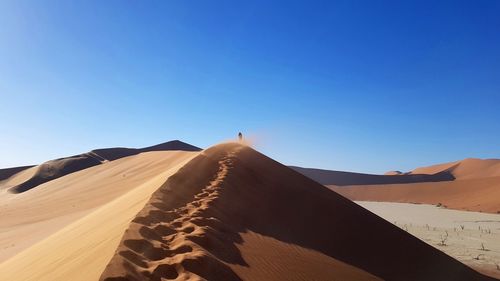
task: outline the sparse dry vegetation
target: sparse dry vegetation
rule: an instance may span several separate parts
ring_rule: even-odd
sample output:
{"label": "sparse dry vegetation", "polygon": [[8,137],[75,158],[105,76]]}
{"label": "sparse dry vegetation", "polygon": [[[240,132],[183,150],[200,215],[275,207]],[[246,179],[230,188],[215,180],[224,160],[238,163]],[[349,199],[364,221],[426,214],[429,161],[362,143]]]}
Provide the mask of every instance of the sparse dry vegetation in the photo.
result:
{"label": "sparse dry vegetation", "polygon": [[484,254],[479,254],[475,257],[473,258],[476,260],[481,260],[481,256],[484,256]]}
{"label": "sparse dry vegetation", "polygon": [[440,236],[440,243],[437,245],[443,246],[447,246],[446,242],[448,238],[448,233],[449,232],[445,231],[445,234]]}

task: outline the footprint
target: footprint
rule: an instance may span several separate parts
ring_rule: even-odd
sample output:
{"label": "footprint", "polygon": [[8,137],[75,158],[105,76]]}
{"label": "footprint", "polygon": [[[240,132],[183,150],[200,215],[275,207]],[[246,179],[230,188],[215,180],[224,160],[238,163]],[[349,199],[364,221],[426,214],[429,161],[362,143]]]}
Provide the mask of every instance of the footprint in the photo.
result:
{"label": "footprint", "polygon": [[152,274],[151,279],[153,281],[161,281],[164,279],[176,279],[178,276],[177,269],[176,271],[175,265],[165,264],[161,264],[156,267]]}

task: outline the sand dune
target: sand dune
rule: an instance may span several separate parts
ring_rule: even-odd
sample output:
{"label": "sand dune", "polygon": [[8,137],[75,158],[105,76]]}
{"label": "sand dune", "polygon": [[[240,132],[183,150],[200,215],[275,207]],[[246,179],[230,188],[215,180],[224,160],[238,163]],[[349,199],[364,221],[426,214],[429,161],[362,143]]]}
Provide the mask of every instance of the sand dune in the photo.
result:
{"label": "sand dune", "polygon": [[484,159],[469,158],[459,161],[418,168],[411,171],[411,174],[434,174],[444,172],[450,172],[457,180],[479,178],[495,177],[500,176],[500,159]]}
{"label": "sand dune", "polygon": [[225,144],[208,149],[184,166],[153,194],[150,200],[134,219],[125,232],[115,254],[107,266],[100,279],[105,281],[118,280],[331,280],[495,280],[481,275],[455,260],[319,184],[247,147],[236,144]]}
{"label": "sand dune", "polygon": [[[0,193],[0,213],[3,217],[0,221],[0,262],[13,257],[24,250],[30,252],[32,246],[37,243],[42,243],[49,237],[63,228],[78,221],[120,197],[138,188],[146,190],[144,185],[159,176],[160,184],[151,186],[149,191],[142,195],[145,204],[151,193],[176,169],[171,171],[172,167],[176,167],[196,154],[196,152],[172,151],[160,151],[144,153],[110,162],[67,175],[43,184],[26,192],[15,194],[4,191]],[[31,258],[41,260],[47,260],[50,255],[42,256],[36,251]],[[54,258],[67,258],[62,250]],[[5,276],[6,267],[2,265],[0,271],[0,276]],[[109,218],[108,223],[120,218]],[[131,213],[128,218],[129,222],[135,213]],[[125,204],[122,208],[126,210],[129,206]],[[101,239],[109,239],[104,235]],[[19,263],[28,266],[25,262]],[[124,225],[128,224],[127,220]],[[136,211],[140,210],[141,206]]]}
{"label": "sand dune", "polygon": [[496,213],[500,212],[500,188],[500,177],[489,177],[487,178],[481,178],[465,179],[445,182],[402,184],[380,185],[344,186],[328,186],[333,190],[342,195],[352,200],[361,201],[373,201],[434,204],[435,205],[439,204],[452,209],[487,212],[492,213]]}
{"label": "sand dune", "polygon": [[[157,145],[139,149],[131,148],[110,148],[94,150],[90,152],[68,157],[52,160],[35,167],[31,168],[29,173],[24,173],[19,178],[16,174],[30,167],[23,167],[6,169],[0,170],[0,179],[6,181],[2,184],[0,181],[0,188],[7,189],[11,192],[16,193],[24,192],[33,188],[39,185],[72,173],[111,161],[145,152],[156,151],[169,151],[173,150],[190,151],[198,151],[201,149],[189,144],[176,140]],[[31,175],[26,178],[27,174]],[[15,178],[13,181],[10,177]]]}
{"label": "sand dune", "polygon": [[304,175],[324,185],[335,185],[339,186],[352,185],[390,184],[406,183],[429,182],[450,181],[455,179],[451,173],[447,171],[440,171],[434,174],[405,174],[394,172],[384,175],[365,174],[361,173],[348,172],[327,170],[290,166],[291,168]]}
{"label": "sand dune", "polygon": [[195,146],[182,142],[178,140],[171,141],[143,148],[135,149],[137,148],[120,148],[122,147],[114,148],[109,148],[93,150],[90,152],[98,155],[106,160],[111,161],[121,158],[145,152],[160,151],[169,151],[173,150],[188,151],[200,151],[201,149]]}
{"label": "sand dune", "polygon": [[[61,280],[83,281],[94,280],[328,280],[493,280],[480,274],[319,184],[241,144],[229,143],[216,146],[202,152],[173,150],[167,151],[164,145],[150,147],[148,152],[131,153],[129,149],[94,150],[87,156],[99,161],[96,165],[70,172],[19,193],[11,193],[8,189],[28,181],[40,172],[40,166],[30,167],[11,172],[0,184],[0,280],[56,281]],[[52,164],[63,170],[71,166],[66,162],[79,161],[80,155]]]}
{"label": "sand dune", "polygon": [[34,166],[21,166],[23,167],[18,167],[10,168],[0,169],[0,182],[9,178],[15,174],[32,167]]}
{"label": "sand dune", "polygon": [[495,213],[500,212],[500,203],[497,199],[500,195],[500,159],[476,159],[470,158],[465,160],[418,168],[408,173],[404,173],[397,171],[388,172],[384,175],[374,175],[346,172],[301,168],[293,167],[294,169],[352,200],[363,201],[395,202],[410,203],[440,204],[453,209]]}
{"label": "sand dune", "polygon": [[290,166],[293,169],[324,185],[334,185],[338,186],[357,185],[397,184],[447,181],[494,177],[500,177],[500,159],[483,159],[469,158],[464,160],[417,168],[409,172],[393,171],[389,171],[382,175],[367,174],[351,172],[338,171]]}

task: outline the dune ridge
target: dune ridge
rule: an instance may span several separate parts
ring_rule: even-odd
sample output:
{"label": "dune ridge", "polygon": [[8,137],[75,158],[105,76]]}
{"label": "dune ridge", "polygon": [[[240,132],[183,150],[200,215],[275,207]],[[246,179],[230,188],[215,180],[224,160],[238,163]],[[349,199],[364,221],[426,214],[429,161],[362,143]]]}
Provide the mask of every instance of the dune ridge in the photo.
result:
{"label": "dune ridge", "polygon": [[486,178],[478,178],[464,179],[446,182],[424,183],[401,184],[379,185],[341,186],[327,186],[332,190],[354,201],[368,201],[389,202],[412,203],[419,203],[437,205],[451,209],[495,213],[500,213],[500,203],[498,199],[500,196],[500,177],[488,177]]}
{"label": "dune ridge", "polygon": [[[27,192],[16,194],[5,192],[0,192],[0,263],[12,258],[25,250],[29,250],[33,245],[50,237],[62,228],[86,216],[110,202],[135,189],[146,190],[143,184],[195,156],[199,152],[171,151],[156,151],[148,152],[108,162],[73,173],[45,183]],[[158,184],[154,186],[150,193],[146,194],[145,203],[151,194],[156,189],[166,180],[167,176],[162,176]],[[35,258],[47,260],[47,257],[42,257],[38,252],[31,252]],[[64,251],[60,251],[59,256],[64,258]],[[109,220],[115,222],[120,218],[110,218]],[[132,215],[133,218],[142,206]],[[4,274],[0,270],[0,277]],[[126,205],[122,208],[131,207]]]}
{"label": "dune ridge", "polygon": [[357,185],[377,185],[400,184],[406,184],[432,182],[438,182],[473,179],[493,177],[500,177],[500,159],[486,159],[468,158],[463,160],[417,168],[409,172],[403,172],[396,170],[387,172],[383,175],[369,174],[350,172],[329,170],[291,166],[289,167],[299,172],[324,185],[346,186]]}
{"label": "dune ridge", "polygon": [[447,172],[451,173],[457,180],[470,179],[480,178],[495,177],[500,176],[500,159],[488,159],[469,158],[458,161],[424,167],[417,168],[410,172],[410,174],[434,174],[438,173]]}
{"label": "dune ridge", "polygon": [[500,159],[484,159],[468,158],[464,160],[417,168],[410,172],[391,171],[383,175],[375,175],[293,167],[292,168],[326,186],[338,193],[354,201],[368,201],[433,204],[453,209],[494,213],[500,213],[500,204],[497,199],[500,194],[498,187],[500,183]]}
{"label": "dune ridge", "polygon": [[[131,280],[260,280],[263,275],[268,280],[312,280],[335,280],[340,276],[345,280],[496,280],[482,275],[464,265],[321,185],[247,147],[230,143],[216,146],[204,151],[167,180],[152,196],[150,200],[129,225],[115,253],[100,278],[104,281]],[[318,275],[318,268],[308,263],[314,261],[323,265],[324,270]],[[274,255],[274,251],[282,251],[283,255],[275,259],[266,258]],[[295,260],[290,253],[297,253],[299,258]]]}
{"label": "dune ridge", "polygon": [[335,185],[339,186],[354,185],[394,184],[428,182],[452,181],[456,178],[447,170],[437,172],[433,174],[427,174],[423,173],[417,174],[408,174],[395,171],[388,174],[382,175],[369,174],[350,172],[328,170],[290,166],[294,170],[324,185]]}
{"label": "dune ridge", "polygon": [[5,180],[18,173],[29,168],[34,167],[32,166],[21,166],[19,167],[0,169],[0,181],[1,181]]}
{"label": "dune ridge", "polygon": [[[6,185],[3,187],[14,193],[22,193],[42,184],[69,174],[89,168],[110,161],[112,161],[146,152],[159,151],[170,151],[174,150],[185,151],[200,151],[201,149],[192,145],[176,140],[175,140],[152,146],[143,148],[109,148],[92,150],[90,152],[68,157],[48,161],[36,167],[34,173],[27,179],[14,185]],[[20,167],[0,170],[0,178],[5,173],[5,180],[30,167]]]}

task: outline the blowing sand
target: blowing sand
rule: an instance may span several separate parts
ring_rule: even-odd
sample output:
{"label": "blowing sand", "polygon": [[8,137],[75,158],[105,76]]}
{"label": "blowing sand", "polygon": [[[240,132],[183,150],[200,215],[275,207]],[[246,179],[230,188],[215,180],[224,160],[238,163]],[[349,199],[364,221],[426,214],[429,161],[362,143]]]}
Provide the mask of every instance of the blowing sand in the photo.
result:
{"label": "blowing sand", "polygon": [[378,202],[365,202],[357,201],[356,203],[394,224],[432,246],[468,265],[492,276],[500,278],[500,215],[452,210],[437,207],[432,205]]}

